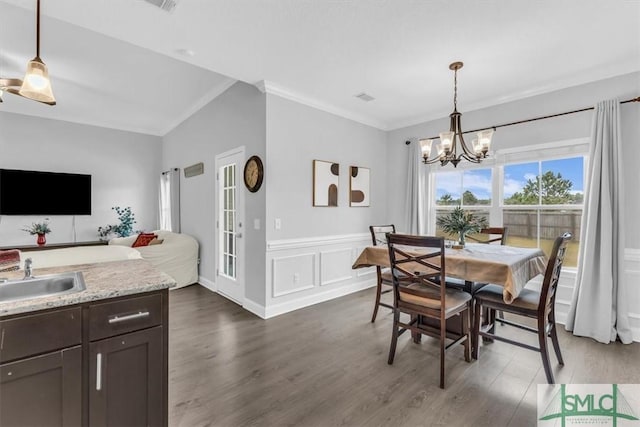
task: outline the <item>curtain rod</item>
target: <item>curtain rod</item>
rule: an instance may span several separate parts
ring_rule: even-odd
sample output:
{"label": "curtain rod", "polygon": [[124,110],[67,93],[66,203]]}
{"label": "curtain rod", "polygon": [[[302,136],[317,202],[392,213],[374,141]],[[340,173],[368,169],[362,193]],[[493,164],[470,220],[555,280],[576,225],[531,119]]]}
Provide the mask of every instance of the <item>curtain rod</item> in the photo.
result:
{"label": "curtain rod", "polygon": [[[592,110],[596,107],[589,107],[576,110],[544,116],[512,122],[498,125],[481,128],[462,132],[464,134],[470,133],[477,132],[490,129],[496,130],[497,128],[506,127],[514,125],[536,121],[551,118],[572,114]],[[634,102],[640,102],[640,96],[635,98],[619,102],[623,104]],[[439,136],[427,138],[430,139],[439,139]],[[406,141],[405,144],[408,145],[412,142],[410,141]]]}
{"label": "curtain rod", "polygon": [[162,172],[161,174],[164,175],[170,173],[172,171],[179,171],[179,168],[171,168],[170,170]]}

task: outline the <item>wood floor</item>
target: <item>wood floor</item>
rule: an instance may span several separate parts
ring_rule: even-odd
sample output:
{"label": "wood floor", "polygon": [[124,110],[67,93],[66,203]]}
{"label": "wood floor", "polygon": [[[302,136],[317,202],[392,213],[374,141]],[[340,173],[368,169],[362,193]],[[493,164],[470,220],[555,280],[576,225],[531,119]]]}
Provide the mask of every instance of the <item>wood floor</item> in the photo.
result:
{"label": "wood floor", "polygon": [[[479,361],[464,363],[462,347],[448,351],[446,362],[447,383],[445,391],[438,388],[439,363],[437,342],[424,336],[422,344],[414,344],[406,333],[399,340],[394,365],[387,365],[392,319],[389,311],[381,307],[376,324],[369,323],[375,293],[371,289],[270,319],[262,320],[220,296],[197,285],[170,292],[169,426],[417,426],[421,425],[462,426],[536,426],[536,385],[546,383],[539,354],[502,343],[491,343],[481,347]],[[566,365],[561,368],[551,356],[557,383],[640,383],[640,343],[601,345],[589,339],[575,337],[560,328],[559,338]],[[500,327],[512,331],[511,336],[536,341],[535,335],[514,328]]]}

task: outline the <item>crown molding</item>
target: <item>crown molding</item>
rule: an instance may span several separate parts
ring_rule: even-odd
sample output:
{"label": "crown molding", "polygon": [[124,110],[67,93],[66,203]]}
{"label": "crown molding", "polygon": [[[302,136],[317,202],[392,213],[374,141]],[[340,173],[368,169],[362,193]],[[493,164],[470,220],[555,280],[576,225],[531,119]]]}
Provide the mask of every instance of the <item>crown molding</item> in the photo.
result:
{"label": "crown molding", "polygon": [[361,114],[346,110],[311,97],[297,93],[268,81],[263,80],[254,84],[255,87],[263,93],[274,95],[319,110],[384,131],[389,130],[388,125],[385,123],[373,118]]}
{"label": "crown molding", "polygon": [[203,95],[203,96],[190,107],[159,131],[159,136],[165,136],[187,119],[223,93],[236,83],[238,80],[230,78],[227,78],[220,84],[214,87]]}
{"label": "crown molding", "polygon": [[[504,96],[488,98],[481,101],[464,105],[460,110],[463,114],[478,110],[545,94],[570,88],[600,81],[640,71],[640,64],[635,60],[612,66],[608,65],[592,71],[578,75],[574,75],[529,89]],[[413,126],[440,119],[445,119],[449,116],[451,109],[446,112],[430,112],[423,115],[397,121],[390,123],[387,130],[391,131]]]}

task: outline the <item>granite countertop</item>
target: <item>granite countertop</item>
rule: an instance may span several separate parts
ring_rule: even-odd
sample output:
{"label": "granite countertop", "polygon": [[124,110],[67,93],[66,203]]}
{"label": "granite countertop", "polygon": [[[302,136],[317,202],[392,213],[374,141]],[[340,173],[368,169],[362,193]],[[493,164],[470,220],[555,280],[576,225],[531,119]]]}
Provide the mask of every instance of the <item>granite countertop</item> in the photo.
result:
{"label": "granite countertop", "polygon": [[[59,273],[81,271],[86,285],[86,290],[75,293],[33,298],[17,301],[0,301],[0,317],[16,314],[100,300],[115,297],[135,294],[165,289],[175,286],[175,281],[165,273],[159,271],[144,259],[131,260],[53,267],[38,269],[36,265],[32,273],[35,277]],[[24,278],[24,271],[3,272],[1,277],[6,277],[11,280]]]}

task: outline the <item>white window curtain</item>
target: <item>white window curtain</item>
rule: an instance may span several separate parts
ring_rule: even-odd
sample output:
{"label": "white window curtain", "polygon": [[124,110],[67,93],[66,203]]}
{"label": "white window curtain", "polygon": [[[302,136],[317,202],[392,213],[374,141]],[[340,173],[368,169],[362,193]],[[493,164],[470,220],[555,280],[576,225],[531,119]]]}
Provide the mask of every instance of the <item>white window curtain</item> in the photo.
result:
{"label": "white window curtain", "polygon": [[628,314],[627,282],[625,283],[624,268],[625,230],[623,213],[624,207],[622,147],[619,109],[620,105],[618,100],[602,101],[596,105],[593,119],[589,163],[589,178],[586,190],[581,232],[581,243],[578,258],[578,274],[566,325],[566,329],[579,336],[590,337],[602,343],[609,343],[619,337],[623,343],[632,343],[632,337]]}
{"label": "white window curtain", "polygon": [[405,205],[406,216],[405,221],[407,233],[423,235],[427,233],[427,228],[428,220],[427,215],[428,181],[428,174],[425,165],[422,164],[422,155],[420,145],[417,141],[412,141],[408,147],[407,162],[407,179]]}
{"label": "white window curtain", "polygon": [[172,169],[161,174],[160,185],[160,207],[159,211],[160,225],[160,229],[180,233],[180,171],[177,167]]}

